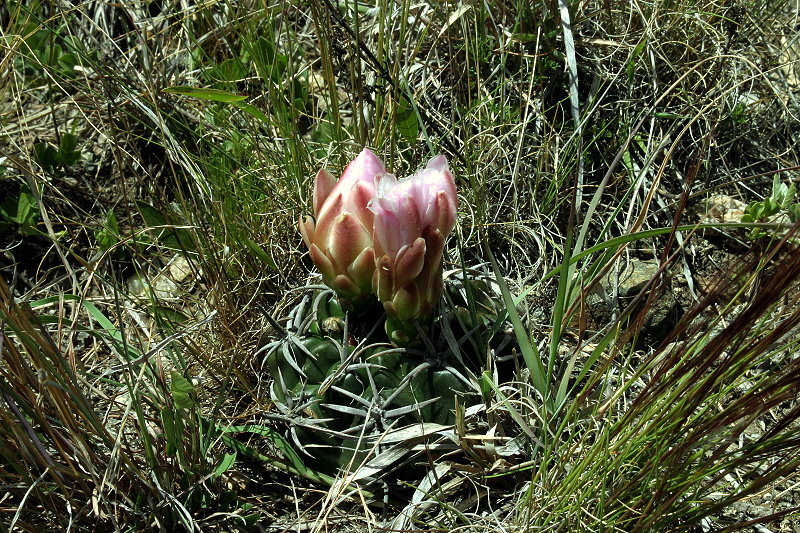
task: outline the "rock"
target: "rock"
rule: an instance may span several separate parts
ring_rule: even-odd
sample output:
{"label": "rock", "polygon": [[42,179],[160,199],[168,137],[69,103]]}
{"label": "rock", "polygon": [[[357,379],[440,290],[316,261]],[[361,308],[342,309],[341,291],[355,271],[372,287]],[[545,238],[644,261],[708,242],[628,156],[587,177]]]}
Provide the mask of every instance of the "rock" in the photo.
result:
{"label": "rock", "polygon": [[741,222],[741,218],[745,211],[747,204],[728,195],[715,195],[710,197],[702,204],[699,210],[700,222],[707,223],[736,223]]}
{"label": "rock", "polygon": [[[587,305],[593,320],[601,326],[609,323],[627,307],[656,274],[659,268],[659,262],[655,260],[632,260],[616,273],[612,269],[596,286],[587,299]],[[654,345],[660,343],[677,323],[683,313],[683,308],[677,298],[670,291],[666,291],[652,302],[644,324],[638,336],[638,345]],[[631,317],[635,318],[647,300],[645,294]]]}
{"label": "rock", "polygon": [[150,277],[140,273],[133,275],[127,282],[131,295],[139,297],[148,297],[151,290],[154,296],[162,300],[173,300],[180,296],[181,292],[179,287],[182,283],[194,280],[198,268],[192,264],[190,260],[182,255],[175,255],[161,271]]}
{"label": "rock", "polygon": [[175,300],[179,295],[176,283],[169,278],[163,275],[158,275],[153,279],[149,279],[141,274],[137,274],[128,279],[128,287],[131,295],[137,297],[148,298],[151,294],[161,300]]}
{"label": "rock", "polygon": [[196,268],[184,255],[177,255],[170,261],[169,268],[169,276],[177,283],[181,283],[191,276],[195,274]]}

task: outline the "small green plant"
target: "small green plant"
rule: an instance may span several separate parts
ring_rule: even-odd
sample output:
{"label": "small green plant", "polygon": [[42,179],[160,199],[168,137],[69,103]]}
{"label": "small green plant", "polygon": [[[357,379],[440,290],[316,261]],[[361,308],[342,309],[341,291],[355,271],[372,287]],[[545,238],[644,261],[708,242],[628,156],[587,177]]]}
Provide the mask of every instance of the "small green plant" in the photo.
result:
{"label": "small green plant", "polygon": [[[16,55],[14,59],[15,69],[29,78],[42,78],[47,71],[64,78],[75,78],[76,68],[80,63],[80,54],[83,48],[79,39],[72,35],[66,35],[65,24],[56,28],[48,27],[38,20],[37,9],[38,2],[31,6],[24,7],[19,4],[12,4],[9,11],[13,13],[12,21],[18,20],[9,27],[8,35],[21,37],[23,44],[21,48],[21,53]],[[92,52],[90,57],[95,60],[98,52]],[[13,43],[9,38],[6,42]]]}
{"label": "small green plant", "polygon": [[[797,222],[800,218],[800,204],[796,200],[796,187],[793,183],[787,186],[776,174],[773,181],[772,192],[770,196],[761,201],[752,202],[746,209],[740,220],[745,223],[762,223],[774,220],[779,214],[785,214],[791,223]],[[765,235],[763,228],[756,227],[749,230],[748,237],[755,240]]]}
{"label": "small green plant", "polygon": [[46,142],[39,142],[34,144],[34,156],[36,160],[47,173],[56,173],[60,171],[64,171],[76,163],[80,158],[80,150],[77,149],[77,137],[72,133],[64,133],[60,137],[58,148]]}
{"label": "small green plant", "polygon": [[23,185],[20,189],[18,195],[9,195],[0,202],[0,234],[6,233],[14,228],[23,235],[34,235],[38,233],[36,226],[40,215],[36,199],[27,185]]}
{"label": "small green plant", "polygon": [[102,227],[96,230],[95,235],[99,247],[102,252],[110,251],[114,247],[121,242],[119,225],[113,209],[109,209],[106,214]]}
{"label": "small green plant", "polygon": [[[182,252],[193,251],[195,246],[188,228],[179,226],[186,218],[177,205],[173,204],[169,205],[170,210],[160,210],[144,201],[138,201],[137,206],[147,226],[154,229],[151,236],[154,242],[158,242],[164,248]],[[147,238],[139,240],[147,243]]]}

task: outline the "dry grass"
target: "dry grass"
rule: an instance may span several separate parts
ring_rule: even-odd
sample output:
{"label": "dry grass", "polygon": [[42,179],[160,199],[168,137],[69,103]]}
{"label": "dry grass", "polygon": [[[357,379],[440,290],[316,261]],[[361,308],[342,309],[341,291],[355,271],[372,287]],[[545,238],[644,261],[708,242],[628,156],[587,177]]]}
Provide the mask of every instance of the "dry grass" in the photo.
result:
{"label": "dry grass", "polygon": [[[767,491],[742,472],[764,474],[786,450],[796,450],[796,381],[779,382],[796,372],[794,332],[796,287],[769,278],[796,259],[791,250],[768,265],[757,261],[748,291],[705,295],[691,280],[707,265],[703,245],[743,255],[744,232],[725,226],[703,235],[668,228],[694,222],[692,206],[720,192],[750,202],[766,197],[774,175],[797,181],[799,112],[796,8],[774,2],[668,1],[570,4],[571,27],[563,28],[558,2],[422,3],[379,1],[369,5],[324,0],[301,5],[291,2],[182,4],[9,1],[0,8],[0,168],[0,204],[30,198],[26,220],[0,215],[0,267],[9,289],[0,306],[3,394],[0,514],[13,528],[253,530],[255,524],[306,530],[440,529],[445,530],[664,530],[696,524],[731,528],[750,519],[725,517],[732,501]],[[353,493],[342,483],[329,490],[287,455],[280,417],[263,394],[266,377],[254,352],[271,333],[266,316],[286,316],[286,291],[307,282],[310,264],[303,255],[295,222],[309,207],[310,179],[321,165],[337,171],[364,145],[373,147],[397,175],[407,175],[434,153],[446,153],[458,181],[462,207],[449,255],[453,265],[485,263],[489,246],[514,295],[521,294],[519,334],[537,348],[549,377],[537,385],[524,370],[514,382],[485,384],[491,402],[448,436],[464,453],[433,460],[430,475],[409,487],[386,486]],[[689,373],[698,325],[684,323],[675,347],[631,351],[624,320],[644,313],[619,301],[614,323],[593,324],[584,303],[593,279],[618,268],[618,260],[649,254],[663,261],[662,289],[677,279],[688,285],[685,302],[709,328],[730,318],[713,314],[732,297],[751,334],[718,337],[732,353],[752,341],[762,350],[740,358],[745,378],[716,374],[712,396],[697,395],[720,410],[753,409],[769,426],[740,449],[765,456],[761,470],[738,462],[724,446],[711,461],[694,463],[695,481],[728,507],[684,505],[682,487],[648,480],[631,489],[653,462],[673,460],[665,449],[646,457],[629,448],[602,455],[624,435],[644,446],[673,428],[641,430],[626,412],[654,421],[678,415],[664,407],[687,378],[669,377],[676,389],[657,389],[659,360]],[[696,430],[745,442],[745,417],[698,419]],[[247,99],[233,104],[164,90],[171,87],[208,88]],[[618,403],[579,403],[588,380]],[[781,498],[789,499],[794,472],[773,470]],[[68,133],[76,136],[79,159],[69,161]],[[722,352],[715,352],[708,375],[727,364]],[[754,244],[755,259],[772,249],[765,243]],[[692,456],[696,439],[676,440]],[[775,377],[752,378],[764,364]],[[679,415],[706,411],[702,401]],[[735,480],[713,479],[715,467]],[[777,496],[770,512],[784,511]],[[597,244],[594,253],[569,261]],[[42,156],[48,143],[57,155]],[[571,36],[576,57],[566,52]]]}

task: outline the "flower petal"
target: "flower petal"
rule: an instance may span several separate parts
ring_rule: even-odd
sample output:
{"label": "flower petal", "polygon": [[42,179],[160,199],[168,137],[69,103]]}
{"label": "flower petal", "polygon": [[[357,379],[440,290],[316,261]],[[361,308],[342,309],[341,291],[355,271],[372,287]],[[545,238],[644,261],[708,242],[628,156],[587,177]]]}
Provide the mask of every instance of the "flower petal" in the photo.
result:
{"label": "flower petal", "polygon": [[373,277],[373,290],[381,302],[386,302],[391,300],[394,286],[393,281],[394,277],[393,270],[393,261],[388,255],[384,255],[376,259],[376,266],[375,273]]}
{"label": "flower petal", "polygon": [[315,179],[313,197],[313,208],[314,214],[318,217],[321,209],[327,199],[337,184],[337,179],[329,172],[325,169],[320,169]]}
{"label": "flower petal", "polygon": [[338,275],[330,282],[330,286],[339,293],[349,296],[357,296],[361,292],[358,286],[346,275]]}
{"label": "flower petal", "polygon": [[348,273],[355,284],[368,291],[371,285],[375,268],[375,253],[374,248],[370,247],[364,249],[352,263],[348,268]]}
{"label": "flower petal", "polygon": [[394,307],[396,318],[403,321],[408,320],[413,318],[417,318],[417,314],[420,304],[420,292],[415,282],[410,282],[396,291],[391,301]]}
{"label": "flower petal", "polygon": [[423,232],[423,237],[426,243],[426,253],[425,262],[422,270],[417,277],[417,283],[419,287],[421,300],[430,304],[432,308],[440,298],[442,285],[441,281],[443,264],[442,260],[445,238],[437,228],[429,226]]}
{"label": "flower petal", "polygon": [[305,219],[301,216],[299,220],[299,228],[304,242],[309,249],[312,243],[316,225],[313,218],[309,216],[305,217]]}
{"label": "flower petal", "polygon": [[332,280],[336,274],[333,264],[316,244],[312,243],[309,248],[310,257],[322,274],[325,280]]}
{"label": "flower petal", "polygon": [[339,181],[342,187],[349,190],[357,181],[364,181],[374,186],[375,182],[375,177],[385,172],[383,162],[370,150],[365,147],[356,158],[348,164]]}
{"label": "flower petal", "polygon": [[420,214],[414,198],[407,193],[399,197],[393,194],[390,198],[377,198],[373,201],[371,209],[375,214],[373,222],[373,237],[376,242],[376,246],[383,252],[395,257],[401,248],[411,243],[419,237],[421,232],[420,221]]}
{"label": "flower petal", "polygon": [[449,171],[449,165],[447,159],[444,155],[440,154],[429,160],[426,166],[427,169],[432,169],[439,172]]}
{"label": "flower petal", "polygon": [[349,211],[359,218],[359,219],[364,226],[370,229],[372,228],[374,215],[368,206],[375,195],[375,187],[363,181],[358,181],[350,190],[345,207]]}
{"label": "flower petal", "polygon": [[322,243],[327,241],[327,237],[336,218],[340,215],[343,210],[344,201],[342,192],[334,191],[328,199],[323,205],[320,212],[317,217],[316,224],[315,237],[314,241]]}
{"label": "flower petal", "polygon": [[394,282],[395,286],[402,286],[419,275],[423,268],[426,257],[426,241],[421,237],[413,242],[410,246],[404,247],[397,255],[394,265]]}
{"label": "flower petal", "polygon": [[398,179],[395,175],[384,172],[380,174],[376,177],[376,198],[386,198],[388,195],[399,183]]}
{"label": "flower petal", "polygon": [[336,217],[328,236],[327,247],[338,273],[343,273],[364,250],[371,247],[372,241],[370,234],[357,217],[346,211]]}
{"label": "flower petal", "polygon": [[435,198],[434,208],[436,219],[435,223],[436,227],[445,237],[450,234],[455,224],[456,216],[457,215],[456,206],[451,197],[444,191],[439,191]]}

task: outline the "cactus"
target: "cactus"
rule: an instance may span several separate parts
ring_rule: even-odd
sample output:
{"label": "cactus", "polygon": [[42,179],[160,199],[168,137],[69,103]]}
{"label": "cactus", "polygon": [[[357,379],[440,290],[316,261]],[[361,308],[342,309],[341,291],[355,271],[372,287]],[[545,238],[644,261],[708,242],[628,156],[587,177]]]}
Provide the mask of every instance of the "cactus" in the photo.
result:
{"label": "cactus", "polygon": [[343,468],[354,458],[356,467],[372,451],[363,441],[364,437],[382,435],[385,431],[424,422],[448,425],[454,423],[456,403],[464,407],[481,401],[476,377],[486,366],[486,354],[495,352],[479,347],[482,343],[508,351],[507,333],[498,321],[498,306],[487,278],[466,278],[459,272],[445,279],[446,297],[426,337],[425,349],[393,347],[384,335],[379,311],[350,317],[343,311],[334,292],[323,286],[313,286],[290,313],[282,337],[266,346],[266,365],[273,380],[270,392],[273,402],[290,423],[291,436],[298,448],[307,455],[310,464],[323,472]]}
{"label": "cactus", "polygon": [[488,367],[486,358],[502,346],[502,318],[488,278],[463,271],[443,279],[443,254],[445,241],[456,223],[458,201],[455,180],[443,155],[432,158],[423,169],[402,180],[386,172],[382,160],[365,148],[346,168],[339,180],[324,168],[316,175],[313,197],[314,216],[299,217],[299,230],[325,285],[313,288],[291,312],[283,337],[267,345],[266,365],[272,377],[271,399],[290,422],[293,440],[318,468],[325,471],[361,464],[374,451],[364,439],[417,423],[454,424],[456,407],[479,401],[476,375]]}

